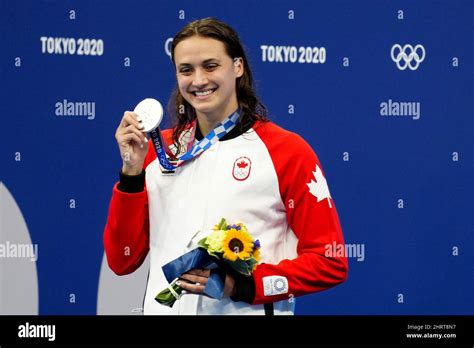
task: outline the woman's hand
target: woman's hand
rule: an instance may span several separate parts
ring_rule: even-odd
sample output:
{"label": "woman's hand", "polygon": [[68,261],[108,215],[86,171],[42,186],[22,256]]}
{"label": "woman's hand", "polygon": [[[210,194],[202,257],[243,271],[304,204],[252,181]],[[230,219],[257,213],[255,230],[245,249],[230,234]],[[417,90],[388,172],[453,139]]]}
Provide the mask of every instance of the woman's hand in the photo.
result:
{"label": "woman's hand", "polygon": [[[210,275],[210,270],[206,269],[194,269],[183,274],[177,284],[189,293],[202,294],[207,283],[208,279]],[[235,293],[235,281],[233,277],[227,274],[225,279],[224,290],[224,297],[232,297]],[[192,283],[188,283],[188,281]]]}
{"label": "woman's hand", "polygon": [[122,173],[128,175],[137,175],[141,173],[148,148],[148,142],[145,134],[141,130],[145,127],[141,125],[139,116],[135,113],[128,111],[126,111],[116,131],[115,135],[123,162]]}

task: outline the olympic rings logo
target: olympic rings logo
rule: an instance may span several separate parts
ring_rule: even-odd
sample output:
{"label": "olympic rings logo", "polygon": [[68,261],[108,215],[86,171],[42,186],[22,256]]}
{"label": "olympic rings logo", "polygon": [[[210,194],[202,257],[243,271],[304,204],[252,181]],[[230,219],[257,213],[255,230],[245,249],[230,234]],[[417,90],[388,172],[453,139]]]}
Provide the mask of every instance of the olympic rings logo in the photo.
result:
{"label": "olympic rings logo", "polygon": [[419,66],[421,62],[425,59],[426,54],[425,49],[420,43],[414,47],[409,44],[402,46],[398,44],[394,44],[391,49],[391,58],[396,64],[399,70],[404,70],[408,67],[412,71],[416,70]]}

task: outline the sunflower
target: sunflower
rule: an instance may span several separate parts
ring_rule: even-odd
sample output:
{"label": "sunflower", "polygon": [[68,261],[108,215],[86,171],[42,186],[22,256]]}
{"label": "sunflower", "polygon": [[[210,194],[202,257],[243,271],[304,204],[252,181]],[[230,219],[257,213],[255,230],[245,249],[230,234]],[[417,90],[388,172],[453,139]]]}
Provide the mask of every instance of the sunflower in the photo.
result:
{"label": "sunflower", "polygon": [[253,239],[247,232],[233,228],[227,230],[226,236],[223,243],[224,258],[230,261],[236,261],[238,258],[242,260],[249,258],[253,249]]}

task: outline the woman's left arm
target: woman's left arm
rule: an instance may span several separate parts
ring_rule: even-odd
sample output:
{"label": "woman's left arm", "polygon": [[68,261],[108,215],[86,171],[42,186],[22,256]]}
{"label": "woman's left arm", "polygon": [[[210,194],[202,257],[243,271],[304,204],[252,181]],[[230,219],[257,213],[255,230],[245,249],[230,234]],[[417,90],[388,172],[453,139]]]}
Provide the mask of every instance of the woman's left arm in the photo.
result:
{"label": "woman's left arm", "polygon": [[238,281],[236,285],[236,299],[246,301],[254,304],[269,303],[325,290],[340,284],[346,280],[348,269],[348,263],[345,255],[329,254],[328,250],[333,250],[335,245],[337,250],[344,249],[344,239],[335,204],[331,196],[321,164],[316,154],[306,142],[296,134],[285,131],[284,136],[273,134],[260,134],[262,139],[268,138],[266,144],[273,162],[278,178],[281,197],[286,209],[288,224],[297,238],[297,257],[291,260],[286,258],[277,264],[259,264],[253,274],[253,281],[254,295],[244,289],[249,287],[248,280],[245,285]]}

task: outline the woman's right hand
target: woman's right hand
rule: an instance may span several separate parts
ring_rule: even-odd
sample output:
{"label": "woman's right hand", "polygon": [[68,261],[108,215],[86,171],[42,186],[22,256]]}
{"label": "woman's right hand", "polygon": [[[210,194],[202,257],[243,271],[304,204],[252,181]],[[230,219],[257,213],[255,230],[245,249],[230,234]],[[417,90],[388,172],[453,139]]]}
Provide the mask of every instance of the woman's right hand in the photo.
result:
{"label": "woman's right hand", "polygon": [[148,149],[148,140],[145,134],[141,130],[145,127],[142,126],[140,117],[135,112],[126,111],[116,131],[115,135],[123,162],[122,173],[126,175],[139,175],[142,171],[143,165]]}

